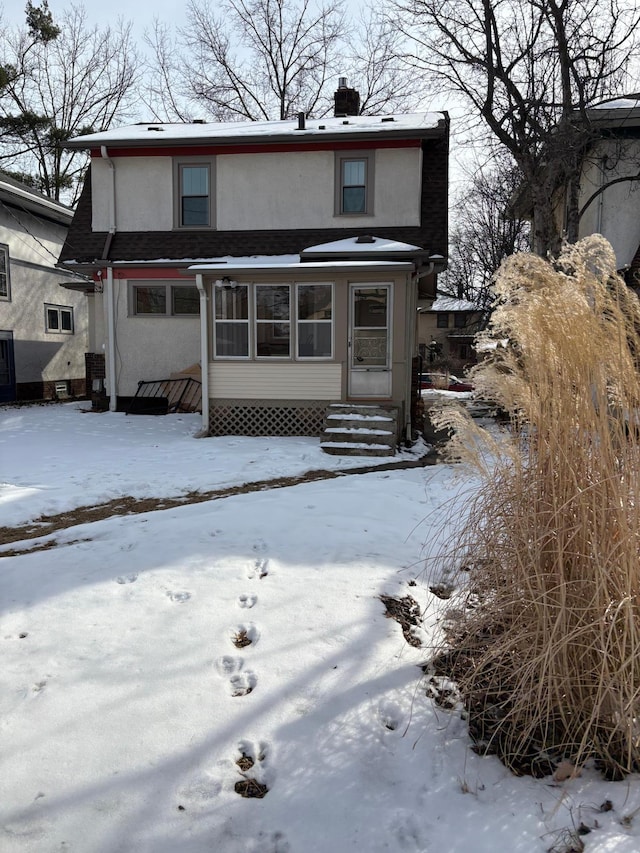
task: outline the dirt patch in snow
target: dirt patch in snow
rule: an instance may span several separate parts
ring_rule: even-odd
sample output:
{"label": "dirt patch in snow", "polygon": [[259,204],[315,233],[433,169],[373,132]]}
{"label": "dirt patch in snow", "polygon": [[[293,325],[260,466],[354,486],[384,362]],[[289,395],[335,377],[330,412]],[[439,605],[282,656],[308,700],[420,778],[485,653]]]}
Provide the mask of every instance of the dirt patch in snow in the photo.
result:
{"label": "dirt patch in snow", "polygon": [[[191,492],[181,496],[165,498],[139,498],[124,496],[98,505],[78,507],[69,511],[53,515],[44,515],[33,521],[13,527],[0,527],[0,546],[41,538],[78,525],[91,523],[116,516],[124,516],[156,511],[225,498],[236,495],[287,487],[315,481],[388,470],[417,468],[436,463],[437,457],[433,454],[427,454],[421,458],[341,470],[316,470],[300,475],[253,482],[214,490]],[[29,547],[3,550],[0,557],[12,556],[56,547],[59,543],[55,539]]]}

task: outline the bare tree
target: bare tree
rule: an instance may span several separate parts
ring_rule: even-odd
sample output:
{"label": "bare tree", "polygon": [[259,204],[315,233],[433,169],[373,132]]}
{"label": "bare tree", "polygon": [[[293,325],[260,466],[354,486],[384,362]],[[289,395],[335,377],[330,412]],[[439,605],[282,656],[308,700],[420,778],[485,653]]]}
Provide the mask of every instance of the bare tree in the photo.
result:
{"label": "bare tree", "polygon": [[188,115],[197,105],[216,120],[249,119],[253,120],[284,119],[301,112],[323,114],[329,106],[325,85],[329,74],[334,74],[342,28],[342,14],[337,0],[315,6],[308,0],[225,0],[217,13],[208,0],[190,0],[187,9],[187,24],[172,42],[169,31],[157,24],[148,41],[155,54],[155,70],[151,104],[157,114],[162,110],[182,118]]}
{"label": "bare tree", "polygon": [[360,113],[366,115],[377,115],[383,112],[407,112],[417,109],[426,95],[418,74],[402,59],[406,49],[406,38],[382,11],[371,9],[367,12],[362,12],[354,24],[352,37],[344,52],[347,64],[342,68],[347,74],[349,81],[360,93]]}
{"label": "bare tree", "polygon": [[33,17],[24,28],[0,34],[0,63],[9,70],[0,93],[0,137],[2,141],[0,160],[4,167],[18,173],[51,198],[74,203],[86,164],[86,154],[62,150],[61,143],[78,134],[102,130],[129,115],[138,64],[137,53],[131,37],[131,26],[120,22],[115,29],[88,27],[84,7],[72,7],[61,16],[59,27],[53,24],[46,3],[35,9],[29,3],[26,11],[39,12],[53,29],[52,38],[34,40]]}
{"label": "bare tree", "polygon": [[242,119],[259,120],[291,118],[299,112],[318,117],[332,111],[333,94],[338,77],[343,74],[360,93],[360,113],[367,114],[414,109],[422,102],[424,89],[416,79],[416,72],[402,62],[404,35],[379,12],[370,11],[347,25],[338,0],[280,0],[225,0],[217,12],[207,0],[189,0],[187,26],[175,32],[157,21],[146,39],[152,55],[147,104],[157,120],[189,120],[195,116],[226,120]]}
{"label": "bare tree", "polygon": [[529,250],[529,222],[512,215],[510,207],[515,193],[522,181],[521,173],[505,150],[487,164],[474,167],[474,173],[468,175],[468,189],[452,210],[453,228],[450,239],[450,255],[448,269],[438,284],[439,289],[455,297],[466,299],[486,310],[493,300],[492,286],[495,274],[503,260],[516,252]]}
{"label": "bare tree", "polygon": [[[629,62],[637,50],[636,29],[640,20],[639,8],[625,0],[508,0],[396,0],[406,34],[414,38],[413,64],[444,84],[449,91],[461,94],[476,118],[482,121],[492,138],[508,150],[522,173],[533,215],[533,249],[542,254],[557,250],[563,223],[570,241],[577,239],[579,218],[578,193],[582,158],[598,132],[591,124],[587,108],[619,92],[626,82]],[[554,208],[560,191],[567,200],[566,223]]]}

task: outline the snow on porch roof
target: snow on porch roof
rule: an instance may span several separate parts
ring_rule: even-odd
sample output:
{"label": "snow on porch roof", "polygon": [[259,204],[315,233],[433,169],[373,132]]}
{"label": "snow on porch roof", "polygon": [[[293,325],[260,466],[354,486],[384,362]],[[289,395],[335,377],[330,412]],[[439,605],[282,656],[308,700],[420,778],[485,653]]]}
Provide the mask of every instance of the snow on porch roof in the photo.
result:
{"label": "snow on porch roof", "polygon": [[226,261],[190,265],[187,270],[192,273],[217,273],[223,275],[262,272],[304,273],[311,272],[331,272],[345,270],[353,271],[378,269],[408,271],[414,269],[414,264],[409,261],[387,260],[338,260],[311,262],[302,262],[298,259],[292,261],[290,256],[274,256],[268,259],[244,258],[232,258]]}
{"label": "snow on porch roof", "polygon": [[330,255],[352,253],[394,254],[401,253],[413,254],[423,251],[421,247],[372,235],[363,237],[353,237],[313,246],[303,250],[302,256],[313,254],[318,255],[326,254]]}

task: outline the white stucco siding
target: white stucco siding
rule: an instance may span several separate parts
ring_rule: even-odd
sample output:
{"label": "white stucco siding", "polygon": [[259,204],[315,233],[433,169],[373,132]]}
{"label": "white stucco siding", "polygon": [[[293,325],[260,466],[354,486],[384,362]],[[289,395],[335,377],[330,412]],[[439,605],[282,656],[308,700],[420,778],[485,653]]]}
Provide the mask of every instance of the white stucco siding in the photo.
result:
{"label": "white stucco siding", "polygon": [[[593,200],[580,219],[580,237],[599,232],[611,243],[616,254],[618,269],[631,262],[640,244],[640,219],[637,214],[640,204],[640,181],[625,181],[611,186]],[[614,142],[600,145],[589,161],[583,173],[580,202],[581,208],[600,186],[620,177],[637,175],[640,158],[640,141],[635,140],[626,142]]]}
{"label": "white stucco siding", "polygon": [[[374,159],[374,213],[366,216],[335,216],[335,155],[333,151],[298,152],[218,155],[215,159],[215,221],[218,230],[247,230],[344,227],[418,226],[420,221],[420,174],[422,153],[419,148],[376,149]],[[115,169],[115,226],[118,231],[168,231],[174,228],[174,191],[173,158],[159,157],[114,157],[112,161]],[[112,224],[112,176],[110,164],[101,158],[93,158],[91,171],[93,210],[92,227],[94,231],[108,231]]]}
{"label": "white stucco siding", "polygon": [[333,151],[222,155],[217,157],[217,226],[219,230],[246,230],[333,227],[339,222],[340,226],[362,227],[364,221],[369,226],[410,226],[419,224],[421,150],[404,149],[378,149],[375,153],[374,213],[370,216],[334,217],[335,193],[334,174],[336,157]]}
{"label": "white stucco siding", "polygon": [[[118,231],[167,231],[173,229],[173,162],[171,157],[117,157],[112,160],[115,170],[115,183],[116,227]],[[93,210],[92,230],[97,231],[108,231],[111,226],[111,208],[112,182],[111,167],[106,160],[93,158],[91,171]]]}
{"label": "white stucco siding", "polygon": [[342,365],[337,363],[310,364],[306,363],[221,362],[212,362],[209,366],[209,395],[211,399],[263,399],[286,400],[327,400],[340,399],[341,393]]}
{"label": "white stucco siding", "polygon": [[10,258],[52,268],[56,263],[67,232],[67,228],[52,222],[40,219],[26,210],[18,210],[9,212],[8,208],[0,207],[0,243],[9,246]]}

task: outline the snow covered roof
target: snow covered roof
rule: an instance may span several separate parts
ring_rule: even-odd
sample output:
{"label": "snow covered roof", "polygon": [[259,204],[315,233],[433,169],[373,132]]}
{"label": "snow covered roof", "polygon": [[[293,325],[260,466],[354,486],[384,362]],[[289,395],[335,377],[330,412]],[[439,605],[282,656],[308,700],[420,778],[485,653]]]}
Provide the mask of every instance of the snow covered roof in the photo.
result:
{"label": "snow covered roof", "polygon": [[368,270],[377,269],[408,271],[413,269],[413,264],[407,261],[387,260],[339,260],[315,262],[301,262],[299,258],[292,260],[285,256],[275,256],[265,259],[239,258],[203,264],[194,264],[188,267],[189,271],[193,273],[217,273],[222,275],[263,272],[302,273],[327,273],[338,270]]}
{"label": "snow covered roof", "polygon": [[73,217],[73,209],[43,195],[32,188],[0,172],[0,199],[7,203],[29,210],[33,213],[53,220],[64,225],[69,225]]}
{"label": "snow covered roof", "polygon": [[438,296],[432,305],[431,310],[439,312],[452,312],[459,311],[463,312],[476,311],[480,310],[475,304],[466,300],[445,296]]}
{"label": "snow covered roof", "polygon": [[303,253],[317,255],[326,254],[331,255],[347,253],[378,253],[382,254],[397,253],[406,253],[410,254],[422,251],[421,247],[385,238],[373,236],[353,236],[348,238],[317,245],[305,249]]}
{"label": "snow covered roof", "polygon": [[384,136],[421,137],[444,131],[447,122],[445,113],[414,113],[388,116],[364,116],[330,117],[319,119],[306,119],[302,129],[298,120],[229,122],[155,123],[141,123],[78,136],[64,144],[67,148],[89,148],[114,145],[141,146],[151,145],[155,147],[179,144],[201,144],[211,143],[226,144],[251,141],[270,142],[283,139],[313,141],[328,137],[380,135]]}

